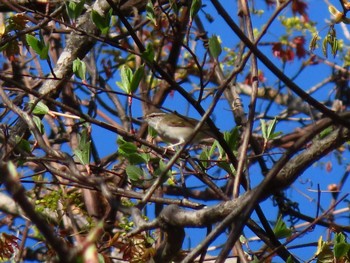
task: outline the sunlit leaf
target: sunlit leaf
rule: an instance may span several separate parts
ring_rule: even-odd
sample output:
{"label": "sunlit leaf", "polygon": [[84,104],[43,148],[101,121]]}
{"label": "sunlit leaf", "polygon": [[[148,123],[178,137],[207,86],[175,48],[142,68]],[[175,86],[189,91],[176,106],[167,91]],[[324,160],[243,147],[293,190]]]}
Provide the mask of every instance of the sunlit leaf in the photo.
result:
{"label": "sunlit leaf", "polygon": [[48,55],[49,45],[45,45],[45,44],[43,40],[40,40],[33,36],[29,34],[26,34],[26,40],[28,45],[39,55],[40,59],[44,60],[48,58]]}
{"label": "sunlit leaf", "polygon": [[200,158],[202,166],[205,168],[207,168],[209,166],[210,162],[206,161],[210,159],[209,151],[206,147],[205,149],[203,149],[201,153],[199,158]]}
{"label": "sunlit leaf", "polygon": [[151,0],[150,0],[147,2],[146,9],[146,16],[154,25],[158,25],[157,24],[156,18],[154,10],[154,6]]}
{"label": "sunlit leaf", "polygon": [[79,142],[77,149],[74,150],[74,153],[80,162],[82,164],[86,165],[90,163],[91,142],[90,135],[88,128],[84,127],[81,132],[82,133],[78,134],[78,144]]}
{"label": "sunlit leaf", "polygon": [[21,150],[29,153],[31,152],[31,148],[30,143],[26,140],[17,135],[16,135],[15,139],[16,143],[16,148],[20,149]]}
{"label": "sunlit leaf", "polygon": [[134,165],[128,165],[126,168],[126,173],[128,177],[131,181],[138,181],[143,177],[144,173],[142,169]]}
{"label": "sunlit leaf", "polygon": [[280,216],[277,221],[273,230],[277,238],[284,238],[288,237],[292,234],[292,230],[286,226],[285,222],[283,221],[282,216]]}
{"label": "sunlit leaf", "polygon": [[[48,113],[49,112],[49,108],[41,101],[39,101],[35,106],[32,112],[33,114],[40,115],[44,115]],[[32,107],[34,105],[34,101],[30,101],[32,102],[29,102],[29,106]]]}
{"label": "sunlit leaf", "polygon": [[86,80],[86,65],[84,61],[83,61],[78,58],[76,58],[73,62],[73,72],[78,78],[82,80]]}
{"label": "sunlit leaf", "polygon": [[192,20],[197,14],[201,8],[202,4],[202,1],[200,0],[192,0],[192,2],[190,10],[190,19]]}
{"label": "sunlit leaf", "polygon": [[112,14],[112,9],[110,9],[110,10],[105,16],[101,16],[98,11],[92,10],[92,20],[97,27],[101,32],[102,34],[106,34],[108,31],[110,27],[111,16]]}
{"label": "sunlit leaf", "polygon": [[215,35],[213,35],[209,40],[209,49],[210,53],[214,58],[218,58],[222,52],[222,50],[218,37]]}
{"label": "sunlit leaf", "polygon": [[144,65],[141,65],[135,72],[132,77],[132,79],[130,85],[130,92],[133,93],[136,91],[139,85],[139,84],[143,77],[144,73]]}
{"label": "sunlit leaf", "polygon": [[154,49],[152,45],[153,44],[148,44],[145,51],[141,54],[142,58],[146,60],[147,62],[152,63],[153,63],[155,55]]}
{"label": "sunlit leaf", "polygon": [[44,134],[45,132],[44,126],[42,122],[41,118],[40,118],[37,116],[33,116],[33,120],[41,134]]}
{"label": "sunlit leaf", "polygon": [[71,19],[76,20],[81,14],[83,10],[85,2],[85,0],[81,0],[77,2],[75,1],[68,1],[70,2],[66,3],[66,7],[68,15]]}

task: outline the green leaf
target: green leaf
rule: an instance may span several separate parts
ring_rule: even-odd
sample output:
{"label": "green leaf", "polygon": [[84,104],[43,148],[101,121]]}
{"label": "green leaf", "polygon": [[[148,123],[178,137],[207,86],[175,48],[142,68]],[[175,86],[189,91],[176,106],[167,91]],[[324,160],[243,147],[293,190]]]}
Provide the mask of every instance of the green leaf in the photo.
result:
{"label": "green leaf", "polygon": [[121,155],[125,157],[129,157],[130,153],[131,154],[137,153],[137,146],[130,142],[126,142],[124,139],[120,138],[118,138],[117,142],[119,146],[118,149],[118,153]]}
{"label": "green leaf", "polygon": [[76,20],[81,14],[83,10],[85,2],[85,0],[80,0],[79,2],[71,1],[69,1],[68,5],[66,2],[66,7],[69,18]]}
{"label": "green leaf", "polygon": [[340,259],[343,257],[344,257],[349,254],[350,250],[350,244],[346,243],[339,243],[335,245],[334,246],[334,254],[335,258]]}
{"label": "green leaf", "polygon": [[212,156],[215,151],[218,147],[219,143],[217,140],[215,140],[210,149],[208,154],[210,158]]}
{"label": "green leaf", "polygon": [[316,253],[317,258],[317,262],[328,263],[333,263],[334,256],[329,244],[328,244],[322,240],[322,236],[321,235],[318,241],[318,245]]}
{"label": "green leaf", "polygon": [[125,93],[130,94],[131,94],[131,84],[133,76],[132,70],[131,70],[128,66],[124,65],[121,67],[120,74],[121,78],[121,82],[117,82],[117,84]]}
{"label": "green leaf", "polygon": [[295,263],[295,262],[292,258],[292,256],[289,256],[287,259],[286,263]]}
{"label": "green leaf", "polygon": [[151,159],[151,155],[148,153],[140,153],[140,155],[143,159],[143,161],[144,159],[146,163],[150,161]]}
{"label": "green leaf", "polygon": [[288,237],[292,234],[292,230],[286,226],[285,222],[282,220],[282,216],[279,216],[279,217],[273,230],[277,238],[284,238]]}
{"label": "green leaf", "polygon": [[136,71],[132,77],[132,79],[130,85],[130,92],[133,93],[136,91],[142,78],[144,74],[144,65],[141,65]]}
{"label": "green leaf", "polygon": [[343,257],[349,254],[350,252],[350,244],[347,243],[345,235],[342,233],[336,233],[334,237],[334,254],[335,258],[340,260]]}
{"label": "green leaf", "polygon": [[[48,113],[49,111],[49,109],[43,102],[39,101],[35,106],[35,107],[32,112],[33,114],[40,115],[44,115]],[[34,102],[32,101],[30,102],[29,103],[29,104],[31,108],[34,104]]]}
{"label": "green leaf", "polygon": [[[157,169],[156,170],[154,174],[157,176],[161,175],[165,169],[167,165],[166,164],[161,158],[159,161],[159,168]],[[166,174],[166,177],[169,177],[167,178],[171,177],[171,170],[168,170]]]}
{"label": "green leaf", "polygon": [[110,9],[108,13],[105,16],[101,16],[97,11],[93,10],[92,11],[92,19],[94,23],[101,32],[102,34],[106,34],[108,31],[110,27],[111,16],[112,14],[112,9]]}
{"label": "green leaf", "polygon": [[154,8],[153,4],[151,0],[149,0],[146,6],[146,17],[155,25],[157,25],[156,17],[155,15]]}
{"label": "green leaf", "polygon": [[344,234],[340,232],[341,233],[335,233],[334,240],[334,244],[342,243],[346,242],[346,238]]}
{"label": "green leaf", "polygon": [[204,148],[200,155],[200,157],[199,157],[201,161],[202,166],[205,168],[207,168],[209,166],[209,162],[207,160],[211,159],[210,158],[209,152],[211,152],[206,148]]}
{"label": "green leaf", "polygon": [[30,143],[26,140],[17,135],[15,137],[16,144],[16,148],[26,152],[29,153],[31,152],[31,148]]}
{"label": "green leaf", "polygon": [[276,129],[277,120],[275,117],[273,121],[269,123],[267,130],[267,136],[270,140],[271,135],[274,133],[275,127]]}
{"label": "green leaf", "polygon": [[152,44],[148,43],[150,44],[147,44],[146,50],[141,54],[143,55],[141,55],[143,59],[144,59],[149,63],[153,63],[155,55],[154,49],[152,45]]}
{"label": "green leaf", "polygon": [[222,52],[222,50],[218,37],[215,35],[213,35],[209,40],[209,51],[211,55],[215,58],[218,58]]}
{"label": "green leaf", "polygon": [[271,140],[277,137],[283,133],[281,132],[274,132],[276,127],[277,121],[277,120],[275,117],[274,120],[273,120],[267,124],[263,119],[260,120],[261,124],[261,128],[263,137],[265,140],[266,141]]}
{"label": "green leaf", "polygon": [[192,2],[190,10],[190,19],[193,20],[193,19],[197,14],[201,8],[202,4],[202,1],[200,0],[192,0]]}
{"label": "green leaf", "polygon": [[141,154],[137,153],[131,153],[124,157],[128,157],[127,158],[131,165],[132,164],[134,165],[139,164],[146,163],[146,161]]}
{"label": "green leaf", "polygon": [[44,134],[45,132],[44,126],[41,119],[37,116],[33,116],[33,120],[41,134]]}
{"label": "green leaf", "polygon": [[87,128],[83,128],[81,134],[78,135],[79,144],[77,148],[77,149],[74,150],[74,153],[80,162],[81,164],[86,165],[90,163],[91,142],[89,132]]}
{"label": "green leaf", "polygon": [[239,127],[236,127],[229,132],[224,132],[224,138],[227,143],[232,151],[237,151],[239,146],[240,141],[239,132]]}
{"label": "green leaf", "polygon": [[86,80],[86,65],[84,61],[83,61],[78,58],[76,58],[73,62],[73,72],[78,78],[82,80]]}
{"label": "green leaf", "polygon": [[31,48],[39,55],[40,59],[44,60],[48,58],[48,55],[49,45],[45,45],[44,41],[42,40],[40,40],[33,36],[29,34],[26,34],[26,41]]}
{"label": "green leaf", "polygon": [[260,119],[262,134],[263,137],[266,141],[267,139],[267,128],[266,130],[267,126],[265,120],[261,119]]}
{"label": "green leaf", "polygon": [[144,177],[144,173],[142,169],[134,165],[128,165],[126,168],[126,173],[128,177],[131,181],[138,181]]}

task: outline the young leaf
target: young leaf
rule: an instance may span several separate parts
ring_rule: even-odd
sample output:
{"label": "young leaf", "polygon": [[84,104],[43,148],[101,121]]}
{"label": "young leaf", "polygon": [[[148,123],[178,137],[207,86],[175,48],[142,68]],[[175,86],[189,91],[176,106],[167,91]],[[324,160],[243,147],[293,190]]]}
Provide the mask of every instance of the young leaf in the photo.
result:
{"label": "young leaf", "polygon": [[316,262],[333,262],[334,256],[329,244],[328,243],[323,241],[322,238],[322,236],[321,235],[318,241],[318,245],[317,249],[316,254],[318,261]]}
{"label": "young leaf", "polygon": [[110,10],[105,16],[101,16],[97,11],[93,10],[92,11],[92,19],[94,23],[101,32],[102,34],[106,34],[108,31],[110,27],[110,22],[112,13],[112,9],[110,9]]}
{"label": "young leaf", "polygon": [[80,0],[79,2],[71,1],[69,1],[68,5],[66,2],[66,7],[69,18],[75,20],[79,17],[83,10],[85,2],[85,0]]}
{"label": "young leaf", "polygon": [[144,74],[144,65],[141,65],[136,71],[132,77],[132,79],[130,85],[130,92],[133,93],[136,91],[142,78]]}
{"label": "young leaf", "polygon": [[157,25],[156,17],[155,15],[154,8],[153,4],[151,0],[149,0],[146,6],[146,17],[155,25]]}
{"label": "young leaf", "polygon": [[91,142],[89,133],[87,128],[83,128],[81,134],[78,136],[79,140],[79,144],[77,148],[77,149],[74,150],[74,153],[80,162],[81,164],[86,165],[90,163],[90,162]]}
{"label": "young leaf", "polygon": [[146,163],[146,161],[142,155],[138,153],[132,153],[125,156],[128,160],[130,163],[131,164],[135,165],[138,164]]}
{"label": "young leaf", "polygon": [[[32,112],[33,114],[40,115],[44,115],[48,113],[49,111],[49,109],[43,102],[39,101],[35,106],[35,107]],[[32,107],[34,103],[32,100],[30,103],[29,101],[29,106],[31,106]]]}
{"label": "young leaf", "polygon": [[262,134],[263,137],[266,141],[268,137],[267,134],[267,132],[266,127],[267,129],[266,125],[267,127],[265,120],[261,119],[260,119]]}
{"label": "young leaf", "polygon": [[[155,171],[155,175],[157,175],[158,176],[162,174],[166,167],[167,166],[165,162],[161,159],[159,161],[159,168]],[[166,174],[166,177],[171,177],[171,170],[168,170]]]}
{"label": "young leaf", "polygon": [[31,148],[30,143],[26,140],[17,135],[15,136],[16,148],[26,152],[29,153],[31,152]]}
{"label": "young leaf", "polygon": [[33,120],[41,134],[44,134],[45,133],[44,126],[41,120],[38,116],[33,116]]}
{"label": "young leaf", "polygon": [[209,51],[211,55],[215,58],[218,58],[222,52],[222,50],[218,37],[215,35],[213,35],[209,40]]}
{"label": "young leaf", "polygon": [[26,34],[26,40],[29,46],[39,55],[40,59],[44,60],[48,58],[48,54],[49,46],[45,44],[43,40],[40,40],[29,34]]}
{"label": "young leaf", "polygon": [[287,259],[286,263],[295,263],[295,262],[292,258],[292,256],[289,256]]}
{"label": "young leaf", "polygon": [[133,76],[132,70],[131,70],[128,66],[124,65],[121,67],[120,74],[121,78],[121,82],[117,82],[117,84],[125,93],[130,94],[131,94],[131,84]]}
{"label": "young leaf", "polygon": [[124,139],[120,138],[118,138],[117,142],[119,146],[118,149],[118,153],[123,156],[127,158],[129,155],[137,153],[137,146],[130,142],[126,142]]}
{"label": "young leaf", "polygon": [[334,237],[334,254],[335,258],[339,260],[350,253],[350,244],[346,242],[346,238],[344,234],[342,233],[336,233]]}
{"label": "young leaf", "polygon": [[267,124],[263,119],[260,120],[261,124],[261,128],[263,137],[265,141],[266,144],[267,142],[267,141],[271,140],[279,136],[283,132],[274,132],[276,127],[277,121],[276,117],[275,119]]}
{"label": "young leaf", "polygon": [[83,61],[78,58],[76,58],[73,62],[73,73],[80,79],[84,81],[85,79],[86,81],[86,65],[84,61]]}
{"label": "young leaf", "polygon": [[128,165],[126,168],[126,173],[128,177],[131,181],[138,181],[143,177],[144,173],[142,169],[134,165]]}
{"label": "young leaf", "polygon": [[209,163],[210,162],[206,161],[210,159],[209,152],[209,151],[206,147],[201,153],[199,158],[200,158],[202,166],[205,168],[207,168],[209,165]]}
{"label": "young leaf", "polygon": [[237,151],[238,149],[239,144],[240,140],[239,135],[239,127],[236,126],[236,127],[229,132],[225,132],[224,134],[224,138],[227,143],[230,147],[232,151]]}
{"label": "young leaf", "polygon": [[192,2],[190,10],[190,18],[192,21],[195,16],[196,16],[200,9],[202,5],[202,1],[200,0],[192,0]]}
{"label": "young leaf", "polygon": [[271,139],[271,135],[273,134],[276,127],[277,121],[277,120],[275,117],[274,120],[271,122],[269,124],[267,128],[267,135],[268,139]]}
{"label": "young leaf", "polygon": [[146,50],[142,53],[141,57],[147,61],[147,62],[152,63],[153,63],[155,54],[152,44],[149,43],[146,48]]}
{"label": "young leaf", "polygon": [[275,234],[277,238],[284,238],[288,237],[292,234],[292,230],[291,229],[287,227],[281,216],[280,216],[277,221],[273,231],[274,231]]}

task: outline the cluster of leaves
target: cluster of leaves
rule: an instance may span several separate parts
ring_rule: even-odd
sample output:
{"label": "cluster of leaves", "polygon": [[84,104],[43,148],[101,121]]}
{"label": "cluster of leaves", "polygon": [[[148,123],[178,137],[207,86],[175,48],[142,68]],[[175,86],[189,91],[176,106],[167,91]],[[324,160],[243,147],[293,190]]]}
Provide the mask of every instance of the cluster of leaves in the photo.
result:
{"label": "cluster of leaves", "polygon": [[343,233],[336,233],[334,237],[332,242],[329,242],[323,241],[322,236],[319,238],[318,243],[317,250],[316,254],[318,262],[328,263],[337,262],[349,262],[350,260],[350,244],[347,242],[346,237]]}

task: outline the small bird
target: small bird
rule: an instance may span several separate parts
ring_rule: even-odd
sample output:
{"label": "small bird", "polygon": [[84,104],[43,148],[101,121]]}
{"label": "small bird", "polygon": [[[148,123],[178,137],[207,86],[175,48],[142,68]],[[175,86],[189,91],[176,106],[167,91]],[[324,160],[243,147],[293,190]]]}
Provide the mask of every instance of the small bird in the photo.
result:
{"label": "small bird", "polygon": [[[199,122],[198,120],[173,113],[166,113],[157,109],[148,112],[143,118],[148,124],[150,126],[155,129],[159,136],[165,141],[172,143],[169,147],[177,146],[183,144],[189,140],[196,126]],[[208,142],[208,140],[216,137],[213,133],[208,125],[204,123],[201,128],[195,136],[192,141],[192,143]]]}

